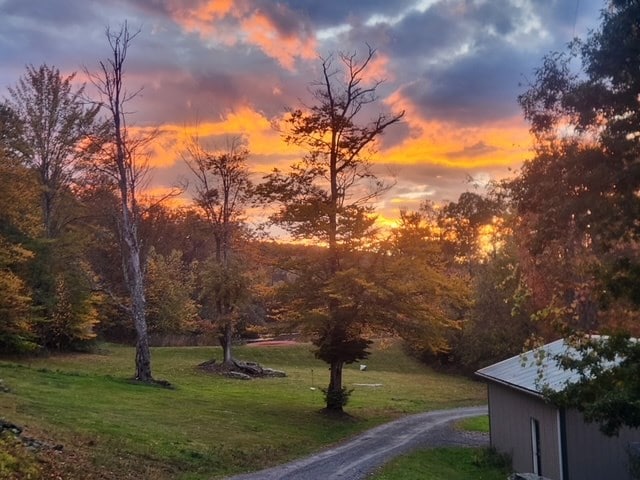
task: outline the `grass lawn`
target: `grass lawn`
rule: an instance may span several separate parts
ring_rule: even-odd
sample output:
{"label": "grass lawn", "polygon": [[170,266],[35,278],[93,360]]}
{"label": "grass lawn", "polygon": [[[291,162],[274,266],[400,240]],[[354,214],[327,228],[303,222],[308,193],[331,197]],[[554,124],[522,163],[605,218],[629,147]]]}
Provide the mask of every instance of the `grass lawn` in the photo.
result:
{"label": "grass lawn", "polygon": [[489,419],[488,415],[482,415],[482,416],[466,418],[457,422],[456,427],[462,430],[485,433],[489,433],[490,430],[489,425]]}
{"label": "grass lawn", "polygon": [[221,358],[218,348],[152,348],[153,376],[173,383],[175,390],[132,384],[128,380],[133,373],[134,349],[108,344],[100,354],[76,354],[24,360],[6,359],[0,362],[0,377],[11,393],[0,393],[0,417],[24,427],[26,435],[65,445],[63,453],[47,453],[50,469],[59,469],[67,478],[102,479],[209,479],[277,464],[304,455],[375,425],[404,414],[449,407],[483,404],[486,400],[484,386],[460,377],[436,373],[404,355],[399,347],[377,348],[367,361],[368,369],[361,373],[357,365],[345,366],[345,384],[354,391],[346,410],[353,416],[348,420],[329,417],[321,413],[323,398],[320,390],[328,380],[327,366],[314,358],[308,345],[269,347],[240,347],[235,350],[236,357],[286,371],[289,377],[238,381],[201,372],[195,366],[213,357]]}
{"label": "grass lawn", "polygon": [[478,448],[471,448],[449,447],[447,448],[439,448],[422,451],[398,458],[387,465],[376,475],[370,480],[505,480],[510,471],[487,458],[486,450]]}

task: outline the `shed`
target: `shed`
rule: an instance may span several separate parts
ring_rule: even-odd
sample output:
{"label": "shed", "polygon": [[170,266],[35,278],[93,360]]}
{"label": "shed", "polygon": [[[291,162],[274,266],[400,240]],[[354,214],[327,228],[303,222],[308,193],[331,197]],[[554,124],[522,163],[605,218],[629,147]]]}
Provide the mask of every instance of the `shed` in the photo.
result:
{"label": "shed", "polygon": [[540,377],[546,386],[559,391],[576,376],[575,372],[565,370],[558,366],[553,356],[572,351],[570,347],[561,339],[540,347],[545,351],[542,361],[537,363],[533,361],[534,351],[527,352],[478,370],[476,374],[487,382],[490,423],[491,446],[498,451],[511,455],[514,470],[518,472],[530,472],[554,480],[631,480],[628,450],[640,443],[640,430],[623,428],[617,437],[608,437],[599,431],[599,425],[585,422],[581,413],[575,410],[561,408],[546,401],[541,392]]}

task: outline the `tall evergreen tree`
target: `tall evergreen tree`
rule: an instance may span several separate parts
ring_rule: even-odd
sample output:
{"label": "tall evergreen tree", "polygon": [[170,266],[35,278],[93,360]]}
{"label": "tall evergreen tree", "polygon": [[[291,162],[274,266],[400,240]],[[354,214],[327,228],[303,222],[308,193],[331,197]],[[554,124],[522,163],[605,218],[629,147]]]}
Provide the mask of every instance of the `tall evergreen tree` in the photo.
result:
{"label": "tall evergreen tree", "polygon": [[342,54],[321,59],[321,79],[313,86],[315,105],[291,111],[286,122],[284,138],[287,143],[301,147],[307,152],[302,161],[291,166],[288,172],[274,171],[260,188],[266,199],[280,205],[271,220],[288,230],[295,238],[326,246],[326,257],[313,273],[307,269],[310,292],[325,293],[304,305],[308,315],[322,319],[314,342],[317,346],[316,355],[330,365],[330,378],[326,397],[328,410],[342,410],[346,398],[342,382],[343,365],[364,357],[368,343],[359,328],[350,322],[351,309],[330,293],[332,283],[340,280],[348,268],[345,258],[372,239],[375,221],[370,201],[386,189],[384,185],[373,173],[367,157],[379,136],[390,126],[400,121],[404,113],[381,113],[367,123],[360,119],[377,99],[376,91],[381,81],[368,82],[366,76],[376,51],[370,48],[361,60],[354,54]]}

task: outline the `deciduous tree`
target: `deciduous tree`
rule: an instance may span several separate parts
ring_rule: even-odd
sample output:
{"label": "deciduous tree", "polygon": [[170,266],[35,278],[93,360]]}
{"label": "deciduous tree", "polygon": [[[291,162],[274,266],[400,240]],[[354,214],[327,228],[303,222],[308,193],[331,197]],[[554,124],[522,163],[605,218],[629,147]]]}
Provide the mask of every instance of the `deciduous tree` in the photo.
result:
{"label": "deciduous tree", "polygon": [[25,265],[33,259],[35,253],[24,245],[41,232],[41,224],[38,209],[38,183],[32,172],[19,162],[16,157],[17,152],[12,148],[17,117],[13,116],[8,108],[0,108],[0,319],[0,345],[3,350],[19,352],[38,348],[32,321],[32,293],[26,280]]}
{"label": "deciduous tree", "polygon": [[84,86],[74,89],[75,72],[65,78],[57,68],[44,64],[36,68],[32,65],[27,66],[26,73],[22,76],[14,87],[10,87],[8,105],[20,120],[18,147],[26,164],[37,172],[41,187],[41,206],[45,237],[52,238],[58,234],[59,228],[58,207],[63,190],[71,184],[77,172],[78,160],[92,151],[93,142],[88,140],[93,132],[94,125],[99,106],[88,106],[84,98]]}
{"label": "deciduous tree", "polygon": [[239,284],[246,280],[239,267],[239,247],[243,226],[243,217],[245,210],[253,195],[253,190],[246,163],[249,153],[238,138],[229,140],[225,150],[218,151],[205,148],[199,138],[193,138],[184,155],[185,160],[195,177],[195,202],[206,218],[215,242],[215,252],[212,257],[216,264],[204,263],[205,271],[201,277],[207,280],[200,286],[210,291],[202,291],[201,301],[209,302],[205,309],[219,329],[219,340],[223,350],[224,365],[233,365],[232,344],[234,329],[239,314],[240,304],[249,286]]}
{"label": "deciduous tree", "polygon": [[438,223],[441,229],[445,252],[455,261],[469,265],[481,258],[486,253],[482,244],[483,228],[493,228],[495,219],[502,213],[498,200],[489,196],[473,192],[463,192],[456,202],[448,202],[438,213]]}
{"label": "deciduous tree", "polygon": [[[519,99],[536,140],[536,156],[523,166],[519,176],[509,184],[530,257],[528,268],[539,278],[544,278],[549,288],[541,289],[547,307],[541,312],[561,323],[563,335],[574,334],[582,358],[568,366],[582,372],[592,372],[602,376],[592,383],[585,381],[570,388],[571,406],[579,405],[589,418],[601,421],[609,433],[621,425],[637,426],[640,416],[636,407],[638,395],[637,376],[639,362],[635,340],[630,342],[616,335],[599,345],[582,347],[583,332],[603,332],[620,329],[638,335],[640,264],[640,196],[640,104],[637,99],[640,88],[640,27],[640,3],[635,0],[610,0],[602,11],[601,24],[583,41],[575,41],[567,51],[546,56],[529,88]],[[620,353],[621,365],[603,372],[599,362],[616,357]]]}
{"label": "deciduous tree", "polygon": [[174,250],[167,256],[156,253],[153,248],[147,258],[147,284],[148,322],[151,333],[164,334],[187,333],[192,326],[197,316],[197,305],[193,298],[194,290],[194,273],[189,265],[183,263],[180,251]]}
{"label": "deciduous tree", "polygon": [[466,275],[450,268],[441,247],[435,224],[425,211],[411,212],[401,211],[399,224],[391,233],[388,239],[382,243],[375,271],[379,278],[380,285],[386,285],[390,292],[389,298],[378,308],[385,313],[383,325],[391,326],[394,332],[403,338],[411,349],[425,359],[443,359],[450,355],[454,347],[453,337],[461,330],[463,317],[470,306],[470,292]]}

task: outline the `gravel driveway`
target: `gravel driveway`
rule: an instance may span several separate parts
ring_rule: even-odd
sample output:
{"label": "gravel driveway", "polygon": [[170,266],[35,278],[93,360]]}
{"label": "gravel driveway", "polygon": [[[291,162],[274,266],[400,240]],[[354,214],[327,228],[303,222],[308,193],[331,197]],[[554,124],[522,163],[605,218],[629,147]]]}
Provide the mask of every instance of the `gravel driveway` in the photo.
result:
{"label": "gravel driveway", "polygon": [[488,445],[488,435],[479,433],[456,431],[451,424],[458,419],[487,414],[487,406],[434,411],[408,416],[366,431],[348,442],[302,459],[280,466],[249,474],[245,474],[227,478],[232,480],[361,480],[394,457],[421,448],[444,446],[481,446]]}

